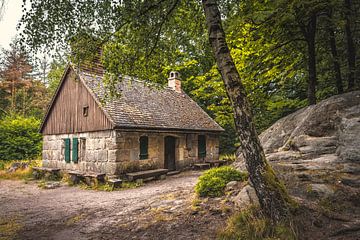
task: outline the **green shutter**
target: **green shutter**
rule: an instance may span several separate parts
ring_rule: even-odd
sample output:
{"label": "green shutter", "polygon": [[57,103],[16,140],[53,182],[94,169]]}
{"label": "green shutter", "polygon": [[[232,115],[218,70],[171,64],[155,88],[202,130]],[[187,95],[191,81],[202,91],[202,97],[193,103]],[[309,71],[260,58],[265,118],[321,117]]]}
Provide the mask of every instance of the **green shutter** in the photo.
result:
{"label": "green shutter", "polygon": [[64,139],[65,149],[64,155],[65,157],[65,161],[66,163],[70,163],[70,140],[71,139],[68,138]]}
{"label": "green shutter", "polygon": [[206,137],[203,135],[199,135],[198,138],[198,157],[201,158],[205,158],[206,156]]}
{"label": "green shutter", "polygon": [[72,151],[72,160],[74,163],[78,163],[78,138],[73,138]]}
{"label": "green shutter", "polygon": [[147,136],[143,136],[141,137],[140,138],[140,153],[139,158],[142,159],[147,159],[148,157],[148,138]]}

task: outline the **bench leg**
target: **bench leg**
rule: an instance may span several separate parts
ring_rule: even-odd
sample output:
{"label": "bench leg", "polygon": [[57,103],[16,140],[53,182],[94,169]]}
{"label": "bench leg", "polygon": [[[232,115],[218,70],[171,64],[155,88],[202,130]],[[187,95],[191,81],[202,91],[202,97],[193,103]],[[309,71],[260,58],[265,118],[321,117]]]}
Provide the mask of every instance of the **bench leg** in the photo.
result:
{"label": "bench leg", "polygon": [[144,180],[142,179],[137,179],[134,181],[138,184],[143,184]]}
{"label": "bench leg", "polygon": [[122,184],[122,182],[110,182],[112,183],[107,183],[110,185],[111,189],[112,192],[114,189],[121,188]]}
{"label": "bench leg", "polygon": [[80,182],[80,178],[76,175],[71,174],[69,179],[70,179],[71,184],[73,184],[74,185],[79,183]]}
{"label": "bench leg", "polygon": [[40,171],[36,170],[33,170],[33,171],[32,175],[34,179],[41,179],[43,175]]}
{"label": "bench leg", "polygon": [[166,179],[166,174],[162,174],[164,175],[156,176],[157,181],[158,180],[162,180]]}

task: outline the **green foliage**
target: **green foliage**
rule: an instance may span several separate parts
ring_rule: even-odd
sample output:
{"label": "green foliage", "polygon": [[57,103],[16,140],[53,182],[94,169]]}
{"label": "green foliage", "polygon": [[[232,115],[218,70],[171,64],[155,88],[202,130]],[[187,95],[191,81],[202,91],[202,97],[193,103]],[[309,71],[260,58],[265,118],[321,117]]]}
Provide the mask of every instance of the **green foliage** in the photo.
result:
{"label": "green foliage", "polygon": [[41,152],[42,146],[42,136],[38,132],[40,121],[34,118],[26,118],[19,116],[10,116],[0,120],[0,159],[7,160],[29,159],[33,159],[39,156]]}
{"label": "green foliage", "polygon": [[65,69],[66,65],[66,63],[62,61],[59,61],[55,60],[51,63],[50,68],[50,70],[47,75],[48,80],[49,84],[48,88],[50,96],[51,94],[52,96],[55,92],[58,86]]}
{"label": "green foliage", "polygon": [[262,240],[260,239],[269,240],[293,240],[297,239],[295,231],[290,227],[291,225],[287,223],[275,225],[271,223],[271,221],[263,215],[259,209],[255,207],[250,207],[250,208],[239,213],[233,216],[229,219],[227,227],[223,231],[219,233],[218,239],[223,240]]}
{"label": "green foliage", "polygon": [[232,154],[224,154],[220,155],[220,160],[226,160],[224,161],[234,162],[236,159],[236,154],[234,153]]}
{"label": "green foliage", "polygon": [[217,197],[223,195],[226,184],[231,181],[244,181],[247,179],[248,175],[233,168],[229,166],[225,166],[221,167],[215,168],[205,171],[202,176],[200,176],[198,181],[195,187],[195,190],[198,195],[202,197]]}

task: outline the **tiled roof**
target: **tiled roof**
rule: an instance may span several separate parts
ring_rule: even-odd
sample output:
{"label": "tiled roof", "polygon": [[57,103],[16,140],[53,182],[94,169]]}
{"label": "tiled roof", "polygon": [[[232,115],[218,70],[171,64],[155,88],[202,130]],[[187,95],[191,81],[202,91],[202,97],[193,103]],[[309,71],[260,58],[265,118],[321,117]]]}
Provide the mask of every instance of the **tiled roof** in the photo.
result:
{"label": "tiled roof", "polygon": [[102,108],[111,119],[116,128],[140,128],[186,130],[209,131],[223,131],[223,129],[194,101],[184,93],[179,93],[169,88],[149,83],[128,78],[124,78],[117,86],[118,97],[110,98],[104,98],[105,88],[103,82],[103,76],[97,71],[89,72],[87,68],[85,71],[76,71],[84,83],[93,94],[98,101],[103,103]]}

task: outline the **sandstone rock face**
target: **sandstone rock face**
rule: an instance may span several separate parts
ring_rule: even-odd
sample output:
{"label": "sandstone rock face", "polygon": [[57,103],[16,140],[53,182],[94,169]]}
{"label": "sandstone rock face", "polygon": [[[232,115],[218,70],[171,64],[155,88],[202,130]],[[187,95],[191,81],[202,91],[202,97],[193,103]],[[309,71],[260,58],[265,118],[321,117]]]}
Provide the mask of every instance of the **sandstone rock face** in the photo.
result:
{"label": "sandstone rock face", "polygon": [[[318,158],[325,154],[332,155],[332,161],[337,161],[355,163],[360,164],[360,91],[353,91],[345,94],[334,96],[320,102],[313,106],[306,107],[281,119],[274,124],[260,135],[260,139],[267,157],[268,161],[280,161],[309,160]],[[244,163],[241,155],[239,152],[236,166],[244,170]]]}

